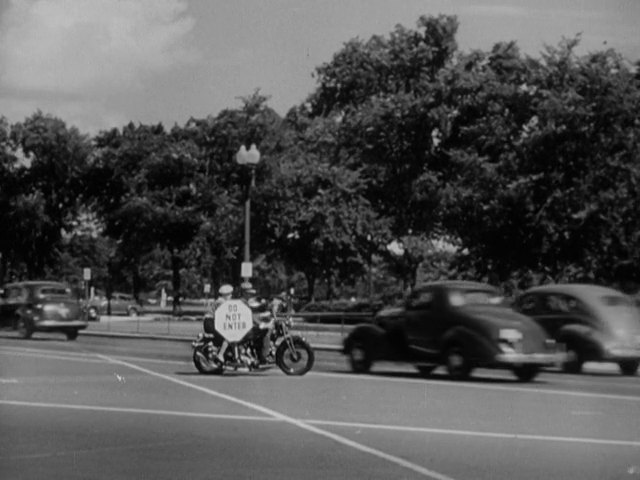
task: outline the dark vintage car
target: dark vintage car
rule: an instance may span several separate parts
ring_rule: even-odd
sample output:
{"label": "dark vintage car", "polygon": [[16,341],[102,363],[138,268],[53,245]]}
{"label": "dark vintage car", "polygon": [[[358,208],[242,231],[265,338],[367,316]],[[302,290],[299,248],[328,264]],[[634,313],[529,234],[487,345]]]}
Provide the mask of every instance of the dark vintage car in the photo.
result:
{"label": "dark vintage car", "polygon": [[521,312],[531,317],[543,327],[550,336],[566,346],[567,358],[563,366],[565,372],[580,373],[585,361],[616,362],[624,375],[636,375],[640,361],[640,317],[638,309],[632,298],[616,290],[600,286],[581,284],[555,284],[534,287],[521,294],[514,305]]}
{"label": "dark vintage car", "polygon": [[457,379],[468,378],[475,367],[498,367],[511,369],[520,381],[532,381],[542,367],[553,365],[561,361],[563,357],[557,350],[555,344],[534,321],[504,305],[498,290],[486,284],[462,281],[428,283],[415,289],[410,296],[398,306],[384,309],[377,313],[372,323],[361,324],[354,329],[345,340],[343,352],[348,356],[353,372],[368,372],[375,361],[382,360],[413,362],[423,375],[427,375],[440,365],[445,365],[450,376]]}
{"label": "dark vintage car", "polygon": [[29,338],[36,332],[64,332],[69,340],[77,339],[79,330],[87,328],[87,320],[83,312],[81,301],[73,296],[69,287],[62,283],[47,281],[26,281],[6,284],[2,289],[2,294],[0,298],[0,325],[4,328],[16,329],[20,336],[25,339]]}

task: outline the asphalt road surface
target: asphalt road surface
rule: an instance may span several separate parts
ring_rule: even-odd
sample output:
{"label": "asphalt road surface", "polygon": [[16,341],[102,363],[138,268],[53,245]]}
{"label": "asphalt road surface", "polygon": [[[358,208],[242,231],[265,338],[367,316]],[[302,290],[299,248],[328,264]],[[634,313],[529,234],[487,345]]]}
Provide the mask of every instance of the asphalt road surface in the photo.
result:
{"label": "asphalt road surface", "polygon": [[625,377],[597,369],[578,376],[545,371],[532,384],[517,383],[509,372],[479,370],[471,381],[455,382],[438,373],[428,379],[420,378],[411,367],[391,364],[378,365],[371,375],[351,375],[343,358],[336,352],[318,352],[315,369],[304,377],[288,377],[276,368],[261,372],[240,372],[218,376],[199,375],[191,363],[189,342],[81,336],[74,342],[66,341],[62,335],[39,335],[29,341],[14,339],[9,333],[0,335],[0,479],[209,479],[226,477],[244,479],[414,479],[640,479],[640,377]]}

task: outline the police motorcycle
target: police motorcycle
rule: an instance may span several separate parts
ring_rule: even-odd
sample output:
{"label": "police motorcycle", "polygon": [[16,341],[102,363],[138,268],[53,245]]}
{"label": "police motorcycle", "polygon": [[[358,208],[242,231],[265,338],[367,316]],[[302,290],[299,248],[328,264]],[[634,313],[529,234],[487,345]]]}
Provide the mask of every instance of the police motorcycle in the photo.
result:
{"label": "police motorcycle", "polygon": [[[269,368],[274,362],[286,375],[304,375],[312,368],[315,358],[314,351],[310,345],[302,336],[291,333],[292,321],[292,303],[290,298],[275,297],[265,309],[252,304],[253,309],[243,300],[238,299],[226,300],[213,311],[206,313],[203,324],[203,330],[192,343],[193,349],[193,361],[196,368],[201,374],[221,374],[225,371],[235,371],[239,369],[262,370]],[[268,353],[259,351],[264,343],[265,335],[268,339]]]}

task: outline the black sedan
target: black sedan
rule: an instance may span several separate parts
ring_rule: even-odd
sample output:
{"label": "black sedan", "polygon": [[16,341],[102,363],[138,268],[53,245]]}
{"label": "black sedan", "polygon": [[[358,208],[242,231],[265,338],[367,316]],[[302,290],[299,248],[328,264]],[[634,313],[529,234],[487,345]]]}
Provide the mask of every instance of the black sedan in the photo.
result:
{"label": "black sedan", "polygon": [[457,379],[468,378],[475,367],[498,367],[511,369],[520,381],[532,381],[542,367],[553,365],[561,361],[563,357],[557,350],[555,344],[534,321],[503,304],[499,291],[492,286],[480,283],[461,281],[427,283],[415,289],[407,299],[397,306],[380,310],[372,322],[358,325],[345,340],[343,352],[348,356],[353,372],[368,372],[376,360],[404,361],[413,363],[423,375],[427,375],[440,365],[445,365],[450,376]]}
{"label": "black sedan", "polygon": [[87,320],[84,314],[80,300],[72,295],[71,291],[64,283],[45,281],[26,281],[7,284],[2,288],[2,294],[0,298],[0,325],[4,328],[16,330],[21,337],[26,339],[31,337],[35,332],[63,332],[70,341],[77,338],[79,330],[87,328]]}
{"label": "black sedan", "polygon": [[571,373],[579,373],[584,363],[590,361],[617,363],[623,375],[635,375],[640,364],[640,313],[632,298],[616,290],[602,286],[582,284],[555,284],[534,287],[526,291],[517,299],[515,306],[518,310],[534,319],[546,330],[547,334],[566,346],[567,358],[563,366],[565,371]]}

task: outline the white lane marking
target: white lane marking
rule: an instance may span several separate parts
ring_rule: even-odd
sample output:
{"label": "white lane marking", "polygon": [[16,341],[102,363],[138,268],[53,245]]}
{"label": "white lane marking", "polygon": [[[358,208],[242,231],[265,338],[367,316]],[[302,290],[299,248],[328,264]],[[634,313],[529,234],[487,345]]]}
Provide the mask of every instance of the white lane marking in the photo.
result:
{"label": "white lane marking", "polygon": [[62,404],[42,402],[12,401],[14,400],[0,400],[0,404],[16,406],[65,409],[92,411],[98,411],[122,413],[151,414],[157,415],[202,418],[240,420],[267,421],[272,422],[279,421],[276,418],[246,415],[214,414],[164,410],[159,410],[132,408],[115,407],[72,404]]}
{"label": "white lane marking", "polygon": [[24,356],[36,358],[42,358],[72,361],[79,361],[91,363],[103,363],[103,361],[96,359],[94,355],[82,354],[75,354],[63,352],[43,351],[15,351],[7,352],[0,350],[0,354],[10,354],[14,356]]}
{"label": "white lane marking", "polygon": [[197,385],[129,363],[102,355],[97,356],[111,362],[125,366],[191,389],[199,391],[208,395],[232,402],[260,412],[309,432],[328,438],[336,442],[395,464],[415,472],[423,476],[437,480],[453,480],[452,478],[408,461],[404,459],[373,448],[351,440],[347,438],[313,426],[303,421],[288,416],[258,404],[243,400],[239,398]]}
{"label": "white lane marking", "polygon": [[18,380],[14,378],[0,378],[0,383],[7,384],[17,384],[18,382]]}
{"label": "white lane marking", "polygon": [[412,427],[389,425],[331,421],[317,420],[307,420],[308,423],[322,425],[340,426],[354,428],[361,428],[387,430],[410,432],[443,434],[463,436],[496,438],[498,439],[521,440],[553,441],[557,442],[580,443],[602,445],[612,445],[621,446],[640,447],[640,441],[624,440],[603,439],[584,437],[569,437],[527,434],[495,432],[488,432],[422,427]]}
{"label": "white lane marking", "polygon": [[[308,424],[353,428],[394,431],[402,432],[452,435],[470,437],[481,437],[497,439],[555,442],[601,445],[609,445],[633,447],[640,447],[640,441],[590,438],[586,437],[570,437],[499,432],[490,432],[424,427],[416,427],[395,425],[308,419],[303,421]],[[161,410],[68,404],[59,404],[53,403],[0,400],[0,404],[16,406],[96,411],[173,416],[211,419],[275,422],[283,420],[272,416],[216,414]]]}
{"label": "white lane marking", "polygon": [[364,376],[360,374],[349,374],[313,372],[313,376],[337,377],[352,380],[356,378],[364,380],[382,381],[396,383],[412,383],[424,385],[437,385],[446,386],[454,388],[464,388],[484,390],[492,390],[512,392],[536,393],[554,395],[604,399],[622,400],[640,402],[640,396],[628,395],[609,394],[586,392],[577,392],[569,390],[562,390],[539,388],[533,385],[529,388],[513,386],[500,386],[476,383],[464,382],[457,382],[445,380],[411,379],[404,378],[402,379],[383,376],[370,375]]}

